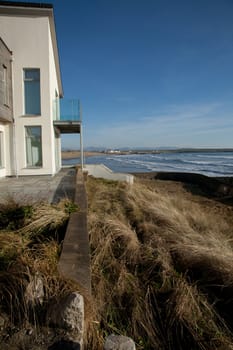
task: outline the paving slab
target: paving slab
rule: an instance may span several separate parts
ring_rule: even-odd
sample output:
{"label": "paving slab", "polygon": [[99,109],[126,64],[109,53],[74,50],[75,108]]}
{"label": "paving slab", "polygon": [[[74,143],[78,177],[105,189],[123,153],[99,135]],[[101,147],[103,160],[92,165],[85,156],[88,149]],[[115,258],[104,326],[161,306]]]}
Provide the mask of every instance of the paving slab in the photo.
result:
{"label": "paving slab", "polygon": [[52,176],[47,175],[33,176],[8,177],[0,179],[0,203],[4,203],[10,200],[13,200],[19,203],[30,203],[42,202],[55,203],[59,202],[62,198],[67,198],[71,200],[74,200],[76,184],[76,168],[62,168],[56,175]]}

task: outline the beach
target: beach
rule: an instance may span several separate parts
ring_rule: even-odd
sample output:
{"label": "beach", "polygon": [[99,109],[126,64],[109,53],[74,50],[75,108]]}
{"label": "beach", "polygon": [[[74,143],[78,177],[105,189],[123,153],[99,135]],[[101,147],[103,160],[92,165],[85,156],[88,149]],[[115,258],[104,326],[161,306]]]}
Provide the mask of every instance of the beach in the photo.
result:
{"label": "beach", "polygon": [[[66,160],[71,159],[76,159],[80,158],[80,151],[62,151],[62,159]],[[85,157],[97,156],[102,154],[103,153],[97,152],[93,152],[85,151]]]}
{"label": "beach", "polygon": [[[96,152],[84,152],[84,164],[103,164],[115,172],[131,173],[134,172],[174,172],[197,173],[213,177],[220,177],[224,176],[229,177],[233,176],[233,151],[193,151],[187,152],[173,151],[171,152],[167,151],[163,153],[146,153],[140,154],[136,153],[124,154]],[[75,165],[80,163],[80,158],[76,157],[80,154],[72,151],[73,152],[65,152],[63,157],[62,164],[65,165]]]}

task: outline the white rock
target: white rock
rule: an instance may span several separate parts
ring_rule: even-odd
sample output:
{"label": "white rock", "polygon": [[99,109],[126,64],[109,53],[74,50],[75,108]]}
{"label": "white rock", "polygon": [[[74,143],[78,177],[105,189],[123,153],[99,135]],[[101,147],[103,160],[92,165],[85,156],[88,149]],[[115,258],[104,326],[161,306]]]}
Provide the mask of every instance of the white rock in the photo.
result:
{"label": "white rock", "polygon": [[134,341],[130,338],[125,336],[121,336],[113,335],[113,334],[109,336],[106,339],[104,346],[104,350],[136,350],[136,347]]}
{"label": "white rock", "polygon": [[57,327],[66,329],[72,331],[76,331],[80,335],[78,338],[82,336],[84,328],[84,300],[82,296],[77,292],[73,292],[65,298],[58,304],[52,306],[48,312],[48,316],[50,323],[57,326]]}

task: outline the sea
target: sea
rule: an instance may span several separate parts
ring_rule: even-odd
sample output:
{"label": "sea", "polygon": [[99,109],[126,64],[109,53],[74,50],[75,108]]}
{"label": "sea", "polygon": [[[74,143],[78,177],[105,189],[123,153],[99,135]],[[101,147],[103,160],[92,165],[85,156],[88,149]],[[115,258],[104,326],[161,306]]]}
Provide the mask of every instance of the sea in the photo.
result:
{"label": "sea", "polygon": [[[138,172],[186,172],[203,174],[205,175],[214,177],[219,176],[233,176],[233,152],[220,151],[216,152],[205,152],[169,152],[154,154],[133,154],[119,155],[103,154],[96,156],[91,156],[84,159],[84,164],[103,164],[115,172],[133,173]],[[63,165],[71,165],[80,163],[80,159],[78,157],[73,159],[63,160]]]}

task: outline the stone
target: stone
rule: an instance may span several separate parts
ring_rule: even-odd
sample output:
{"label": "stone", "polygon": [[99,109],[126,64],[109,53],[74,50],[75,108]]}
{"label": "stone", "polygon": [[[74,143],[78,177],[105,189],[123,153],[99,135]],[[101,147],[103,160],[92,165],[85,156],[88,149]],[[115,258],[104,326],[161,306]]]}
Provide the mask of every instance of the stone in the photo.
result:
{"label": "stone", "polygon": [[136,350],[136,347],[134,341],[130,338],[125,336],[117,335],[112,334],[106,338],[104,346],[104,350]]}
{"label": "stone", "polygon": [[7,321],[6,315],[1,315],[0,313],[0,329],[2,330],[5,326],[6,325]]}
{"label": "stone", "polygon": [[44,295],[44,288],[42,279],[39,275],[35,275],[31,280],[28,285],[25,292],[25,297],[26,301],[32,305],[39,304],[41,305],[43,303]]}
{"label": "stone", "polygon": [[53,305],[49,307],[48,313],[48,317],[49,323],[56,326],[60,328],[66,329],[70,331],[74,331],[79,334],[78,339],[82,338],[84,327],[84,300],[82,296],[77,292],[73,292],[58,303],[60,304]]}

